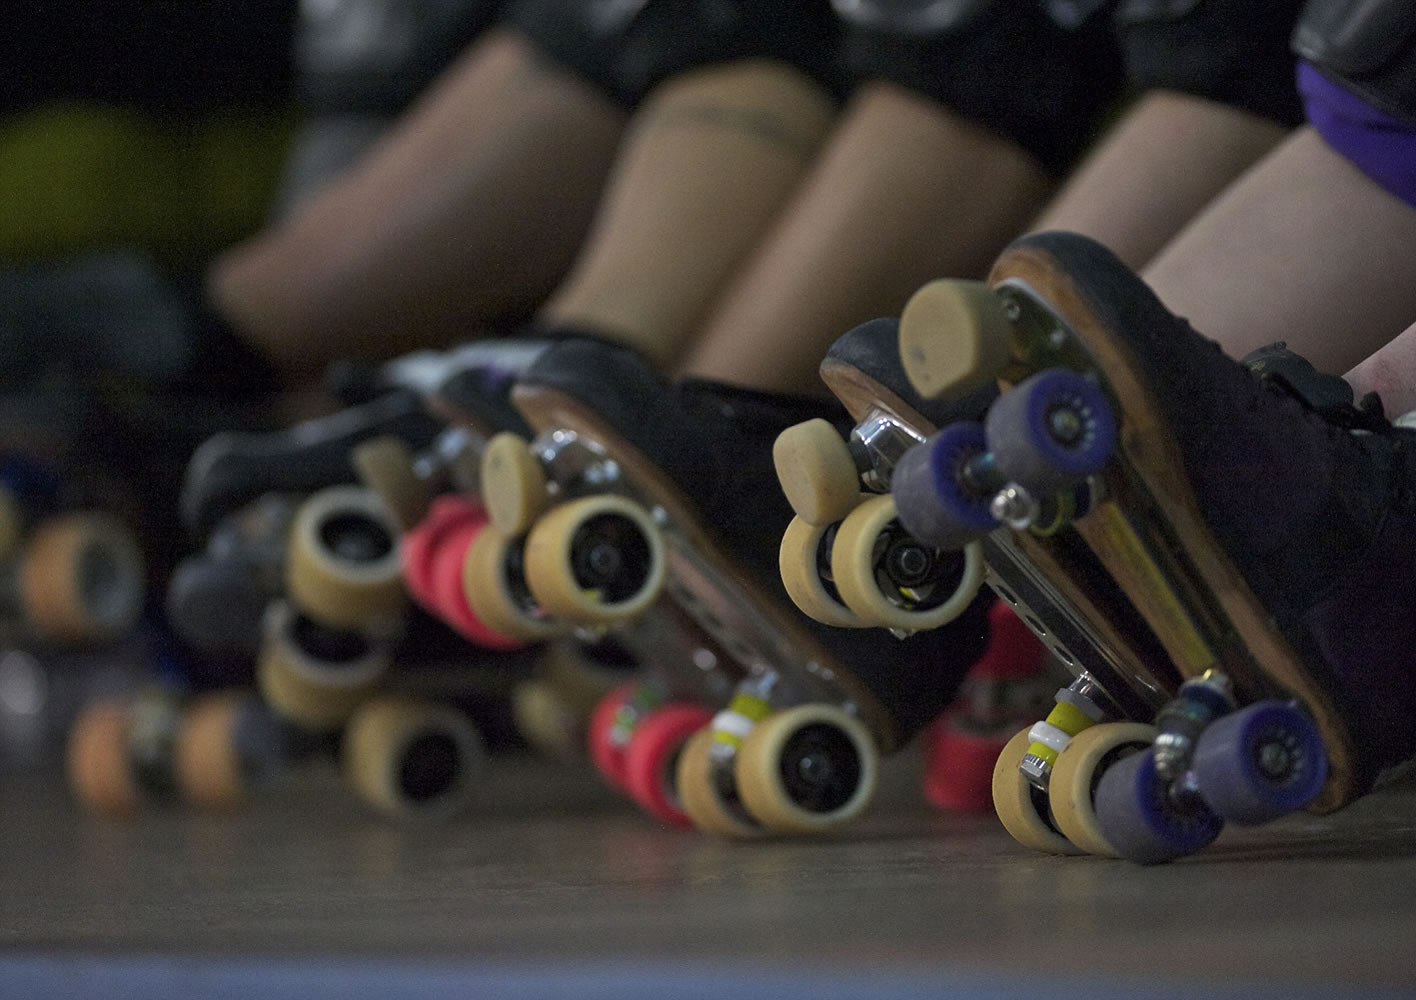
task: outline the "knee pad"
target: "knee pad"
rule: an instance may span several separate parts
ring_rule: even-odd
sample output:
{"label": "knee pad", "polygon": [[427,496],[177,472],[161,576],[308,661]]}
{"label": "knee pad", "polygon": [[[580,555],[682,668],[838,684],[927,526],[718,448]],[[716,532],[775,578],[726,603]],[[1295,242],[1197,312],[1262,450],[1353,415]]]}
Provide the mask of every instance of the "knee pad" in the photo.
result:
{"label": "knee pad", "polygon": [[[1065,27],[1039,3],[1004,0],[951,0],[938,4],[878,0],[856,4],[838,0],[838,10],[851,10],[843,52],[854,83],[881,79],[910,90],[1020,145],[1050,173],[1062,175],[1096,136],[1102,116],[1118,94],[1124,79],[1119,55],[1106,17],[1083,18],[1074,28]],[[1080,7],[1095,7],[1095,0],[1079,0]]]}
{"label": "knee pad", "polygon": [[648,0],[617,0],[590,4],[579,0],[510,0],[503,19],[530,39],[544,55],[574,71],[626,110],[635,108],[655,85],[674,75],[699,67],[750,59],[770,59],[790,64],[807,74],[840,99],[845,93],[845,79],[838,61],[839,24],[827,0]]}
{"label": "knee pad", "polygon": [[394,115],[402,110],[496,17],[497,0],[301,0],[295,42],[295,55],[298,95],[308,112],[317,116],[336,114]]}
{"label": "knee pad", "polygon": [[1303,0],[1266,0],[1260,4],[1248,0],[1121,0],[1114,15],[1129,78],[1142,88],[1174,90],[1226,104],[1289,126],[1302,122],[1302,111],[1294,79],[1289,40]]}
{"label": "knee pad", "polygon": [[1292,41],[1295,53],[1327,76],[1377,108],[1416,125],[1416,11],[1408,0],[1370,0],[1357,4],[1346,0],[1310,0],[1294,31]]}

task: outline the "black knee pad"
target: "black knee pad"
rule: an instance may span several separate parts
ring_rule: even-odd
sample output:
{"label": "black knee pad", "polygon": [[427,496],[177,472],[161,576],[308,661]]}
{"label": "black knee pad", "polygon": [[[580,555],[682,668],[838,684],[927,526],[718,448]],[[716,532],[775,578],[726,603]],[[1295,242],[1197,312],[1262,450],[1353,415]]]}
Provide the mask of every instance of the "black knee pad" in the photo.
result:
{"label": "black knee pad", "polygon": [[1106,17],[1085,15],[1071,28],[1057,22],[1040,3],[1009,0],[955,0],[933,3],[904,0],[852,3],[838,0],[837,7],[850,26],[843,48],[845,64],[855,81],[886,80],[918,93],[1019,144],[1050,172],[1060,176],[1095,138],[1104,112],[1116,97],[1124,79],[1120,57]]}
{"label": "black knee pad", "polygon": [[827,0],[622,0],[594,3],[583,0],[509,0],[503,19],[524,34],[547,56],[580,74],[624,109],[633,109],[654,86],[673,75],[698,67],[748,59],[771,59],[797,67],[839,98],[845,94],[845,78],[839,63],[838,41],[842,30]]}
{"label": "black knee pad", "polygon": [[294,45],[298,95],[307,111],[316,116],[336,114],[394,115],[404,108],[497,16],[498,0],[302,0]]}
{"label": "black knee pad", "polygon": [[1114,15],[1131,82],[1142,88],[1174,90],[1233,106],[1286,125],[1298,125],[1303,119],[1288,42],[1303,2],[1298,0],[1121,0]]}
{"label": "black knee pad", "polygon": [[1369,0],[1359,3],[1348,0],[1309,0],[1291,38],[1295,53],[1318,68],[1322,73],[1378,108],[1398,118],[1416,124],[1416,7],[1408,0]]}

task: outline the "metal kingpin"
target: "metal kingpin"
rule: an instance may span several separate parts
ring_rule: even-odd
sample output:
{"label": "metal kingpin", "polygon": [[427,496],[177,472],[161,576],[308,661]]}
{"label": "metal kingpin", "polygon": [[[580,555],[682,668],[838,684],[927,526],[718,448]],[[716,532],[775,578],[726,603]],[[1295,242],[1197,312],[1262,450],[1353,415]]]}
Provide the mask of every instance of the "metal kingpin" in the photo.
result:
{"label": "metal kingpin", "polygon": [[994,518],[1015,530],[1025,530],[1036,521],[1040,508],[1039,502],[1025,488],[1015,484],[1009,484],[999,491],[990,502],[990,512]]}

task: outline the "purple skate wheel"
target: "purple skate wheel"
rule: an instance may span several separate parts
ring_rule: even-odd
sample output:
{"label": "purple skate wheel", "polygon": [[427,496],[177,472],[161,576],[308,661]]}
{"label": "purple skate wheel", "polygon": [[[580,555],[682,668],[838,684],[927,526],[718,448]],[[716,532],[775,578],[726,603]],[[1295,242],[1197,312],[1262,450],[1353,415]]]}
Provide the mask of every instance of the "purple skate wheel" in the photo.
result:
{"label": "purple skate wheel", "polygon": [[1037,495],[1059,492],[1101,469],[1112,453],[1116,439],[1116,423],[1110,406],[1099,387],[1080,373],[1056,367],[1033,374],[994,402],[985,420],[985,435],[1000,474]]}
{"label": "purple skate wheel", "polygon": [[892,490],[900,523],[917,540],[939,549],[957,550],[997,527],[998,523],[989,510],[992,492],[973,488],[965,479],[964,468],[970,459],[986,450],[983,427],[977,423],[961,422],[946,427],[906,453],[897,465],[892,478]]}
{"label": "purple skate wheel", "polygon": [[1327,758],[1318,730],[1310,718],[1296,706],[1276,700],[1260,702],[1219,718],[1206,729],[1197,742],[1192,768],[1199,791],[1211,809],[1225,820],[1243,825],[1258,825],[1305,807],[1319,792],[1327,776]]}
{"label": "purple skate wheel", "polygon": [[1222,828],[1223,822],[1196,795],[1178,799],[1173,796],[1169,784],[1156,773],[1153,749],[1121,759],[1106,770],[1098,784],[1094,800],[1095,812],[1105,840],[1124,858],[1142,864],[1158,864],[1191,854],[1212,843]]}

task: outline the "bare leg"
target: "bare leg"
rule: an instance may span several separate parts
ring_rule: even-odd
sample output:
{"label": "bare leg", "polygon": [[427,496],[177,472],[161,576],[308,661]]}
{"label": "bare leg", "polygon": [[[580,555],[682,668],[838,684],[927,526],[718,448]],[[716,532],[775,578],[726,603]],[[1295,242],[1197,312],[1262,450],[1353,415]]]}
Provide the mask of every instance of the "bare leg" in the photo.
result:
{"label": "bare leg", "polygon": [[1134,269],[1142,268],[1180,229],[1231,182],[1274,147],[1289,131],[1284,127],[1241,110],[1196,97],[1158,91],[1139,99],[1081,166],[1033,227],[1037,230],[1068,230],[1086,234],[1102,242]]}
{"label": "bare leg", "polygon": [[1386,416],[1391,419],[1416,410],[1416,324],[1413,324],[1370,357],[1360,363],[1345,375],[1346,380],[1351,383],[1358,398],[1372,391],[1379,393],[1382,399]]}
{"label": "bare leg", "polygon": [[1344,372],[1394,338],[1416,314],[1416,282],[1411,281],[1411,261],[1416,258],[1416,210],[1381,189],[1325,144],[1313,130],[1303,128],[1233,186],[1159,255],[1144,276],[1171,310],[1183,315],[1235,357],[1280,339],[1323,372]]}
{"label": "bare leg", "polygon": [[540,61],[524,39],[496,30],[471,47],[360,164],[326,188],[284,224],[229,252],[212,270],[209,289],[220,310],[260,350],[293,376],[310,375],[338,356],[380,357],[475,334],[480,326],[509,313],[529,313],[551,289],[569,265],[589,223],[623,126],[624,115],[588,84]]}
{"label": "bare leg", "polygon": [[688,72],[661,86],[637,113],[587,245],[566,283],[550,300],[539,318],[548,323],[596,330],[637,347],[662,368],[670,368],[700,326],[708,307],[772,221],[822,144],[836,112],[833,100],[808,77],[784,65],[759,60]]}
{"label": "bare leg", "polygon": [[852,326],[878,316],[898,314],[918,286],[939,275],[982,276],[996,254],[1038,208],[1050,187],[1047,176],[1021,148],[900,87],[882,83],[865,87],[852,102],[819,161],[782,218],[752,256],[713,314],[685,365],[685,373],[776,391],[821,391],[815,369],[832,342]]}

